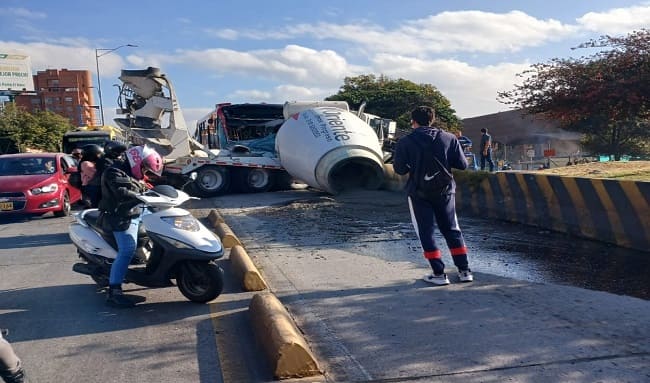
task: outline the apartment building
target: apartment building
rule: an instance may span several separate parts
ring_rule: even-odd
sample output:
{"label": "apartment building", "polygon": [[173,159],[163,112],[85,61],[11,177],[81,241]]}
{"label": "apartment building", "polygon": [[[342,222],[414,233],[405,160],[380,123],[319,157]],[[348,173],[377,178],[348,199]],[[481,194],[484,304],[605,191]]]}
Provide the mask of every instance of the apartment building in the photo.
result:
{"label": "apartment building", "polygon": [[46,110],[66,117],[76,126],[97,125],[97,106],[94,102],[93,88],[91,72],[87,70],[49,69],[38,72],[33,76],[35,95],[19,95],[15,97],[16,104],[31,112]]}

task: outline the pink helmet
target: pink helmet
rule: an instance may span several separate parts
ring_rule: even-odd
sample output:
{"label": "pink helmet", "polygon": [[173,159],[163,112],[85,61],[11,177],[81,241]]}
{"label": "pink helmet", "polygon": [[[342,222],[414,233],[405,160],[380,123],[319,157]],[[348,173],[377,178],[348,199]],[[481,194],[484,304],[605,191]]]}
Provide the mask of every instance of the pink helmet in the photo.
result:
{"label": "pink helmet", "polygon": [[144,179],[144,173],[149,171],[159,176],[162,174],[163,168],[163,159],[154,149],[146,146],[135,146],[128,149],[126,153],[131,168],[131,172],[134,178],[141,180]]}

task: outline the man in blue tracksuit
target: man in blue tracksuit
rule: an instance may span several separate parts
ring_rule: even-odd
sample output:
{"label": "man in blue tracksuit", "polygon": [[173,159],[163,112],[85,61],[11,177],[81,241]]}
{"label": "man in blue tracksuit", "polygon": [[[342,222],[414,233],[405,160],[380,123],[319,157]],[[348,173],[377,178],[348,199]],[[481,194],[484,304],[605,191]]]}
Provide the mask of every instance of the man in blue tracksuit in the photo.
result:
{"label": "man in blue tracksuit", "polygon": [[458,139],[452,134],[440,129],[431,126],[435,120],[435,114],[432,108],[425,106],[419,106],[412,111],[411,115],[413,132],[398,141],[394,155],[393,164],[395,173],[402,175],[409,174],[409,178],[406,185],[409,207],[413,224],[424,251],[424,257],[429,261],[434,273],[426,275],[423,280],[436,285],[446,285],[450,283],[445,271],[445,265],[441,257],[441,252],[435,242],[434,236],[435,222],[446,241],[455,265],[458,269],[459,281],[464,282],[473,282],[473,276],[468,263],[467,250],[457,218],[455,208],[455,183],[453,179],[446,191],[428,199],[421,198],[415,193],[416,185],[415,174],[422,174],[418,170],[421,166],[421,146],[413,140],[425,140],[437,159],[451,172],[451,168],[466,169],[468,164]]}

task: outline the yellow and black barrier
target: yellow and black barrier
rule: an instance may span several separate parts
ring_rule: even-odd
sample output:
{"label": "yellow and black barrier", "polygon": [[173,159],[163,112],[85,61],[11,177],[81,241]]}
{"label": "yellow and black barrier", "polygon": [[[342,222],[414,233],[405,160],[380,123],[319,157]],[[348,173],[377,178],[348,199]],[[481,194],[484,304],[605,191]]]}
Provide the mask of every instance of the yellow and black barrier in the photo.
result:
{"label": "yellow and black barrier", "polygon": [[[458,207],[471,210],[475,214],[504,220],[532,225],[648,252],[650,251],[650,182],[581,178],[518,172],[481,173],[471,172],[454,172],[457,185],[456,199]],[[403,188],[406,178],[395,174],[388,164],[386,188],[393,190]]]}

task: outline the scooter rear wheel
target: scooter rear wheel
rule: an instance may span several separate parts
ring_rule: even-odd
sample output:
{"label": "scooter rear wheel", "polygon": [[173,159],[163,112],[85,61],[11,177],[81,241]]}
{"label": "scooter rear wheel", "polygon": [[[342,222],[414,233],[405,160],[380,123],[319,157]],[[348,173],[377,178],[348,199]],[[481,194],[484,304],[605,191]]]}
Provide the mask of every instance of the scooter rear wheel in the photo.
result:
{"label": "scooter rear wheel", "polygon": [[223,289],[223,269],[214,263],[199,262],[187,261],[180,265],[176,278],[178,288],[183,295],[192,302],[205,303],[214,299],[220,295]]}

